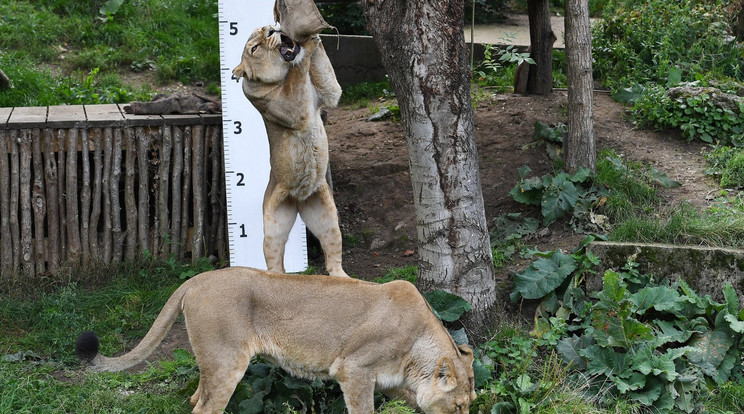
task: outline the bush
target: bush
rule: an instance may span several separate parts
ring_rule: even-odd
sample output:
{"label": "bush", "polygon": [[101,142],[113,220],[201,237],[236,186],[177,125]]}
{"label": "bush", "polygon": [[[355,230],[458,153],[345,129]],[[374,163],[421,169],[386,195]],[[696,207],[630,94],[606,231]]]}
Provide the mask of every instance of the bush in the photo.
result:
{"label": "bush", "polygon": [[737,188],[744,187],[744,152],[739,152],[728,162],[721,176],[721,186],[727,188]]}
{"label": "bush", "polygon": [[712,73],[718,78],[729,77],[740,80],[744,80],[744,61],[742,51],[730,35],[725,1],[680,0],[671,2],[666,0],[610,0],[604,5],[602,21],[597,24],[593,33],[594,62],[595,76],[612,90],[635,83],[644,84],[651,82],[664,83],[671,69],[677,67],[682,69],[682,81],[693,81],[697,73]]}

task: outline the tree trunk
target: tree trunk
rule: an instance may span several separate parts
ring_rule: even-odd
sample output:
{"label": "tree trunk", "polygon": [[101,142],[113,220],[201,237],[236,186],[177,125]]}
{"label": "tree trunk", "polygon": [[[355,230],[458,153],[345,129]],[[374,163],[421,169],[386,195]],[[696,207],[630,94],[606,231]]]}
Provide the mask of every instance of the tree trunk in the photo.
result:
{"label": "tree trunk", "polygon": [[547,0],[528,0],[528,12],[530,39],[530,57],[535,61],[534,65],[527,64],[529,68],[529,73],[526,88],[526,93],[542,95],[551,93],[553,88],[552,69],[553,45],[556,39],[551,27],[549,1]]}
{"label": "tree trunk", "polygon": [[465,316],[465,324],[471,334],[479,336],[486,332],[496,300],[496,286],[480,181],[470,93],[468,55],[462,30],[463,4],[460,0],[445,0],[438,2],[414,2],[406,0],[368,0],[363,3],[370,31],[374,37],[398,100],[407,140],[417,222],[417,233],[420,258],[418,284],[420,289],[426,291],[441,289],[457,294],[471,303],[474,309]]}
{"label": "tree trunk", "polygon": [[574,172],[580,167],[590,168],[593,172],[596,168],[596,149],[593,118],[593,90],[591,40],[588,6],[585,0],[565,0],[565,23],[568,99],[568,134],[564,143],[565,153],[565,170],[570,173]]}

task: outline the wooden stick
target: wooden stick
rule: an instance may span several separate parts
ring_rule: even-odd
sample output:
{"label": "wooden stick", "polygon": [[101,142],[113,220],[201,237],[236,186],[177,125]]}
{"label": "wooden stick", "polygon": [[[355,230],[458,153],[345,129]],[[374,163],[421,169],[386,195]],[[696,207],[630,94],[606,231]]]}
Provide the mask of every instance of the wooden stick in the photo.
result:
{"label": "wooden stick", "polygon": [[46,184],[46,198],[48,201],[47,209],[48,249],[48,270],[51,272],[58,270],[60,263],[59,213],[57,171],[56,155],[54,151],[54,131],[51,129],[45,129],[43,138],[44,144],[44,164]]}
{"label": "wooden stick", "polygon": [[93,185],[92,202],[89,225],[89,234],[90,252],[91,258],[95,258],[95,260],[100,260],[100,248],[98,228],[101,212],[102,186],[103,175],[102,150],[102,144],[101,140],[102,130],[99,128],[94,128],[90,130],[90,138],[92,139],[93,151]]}
{"label": "wooden stick", "polygon": [[161,247],[159,250],[160,257],[166,258],[170,252],[170,248],[169,244],[174,242],[171,238],[170,227],[168,199],[170,179],[170,170],[172,146],[172,128],[166,125],[162,127],[162,138],[160,150],[160,161],[158,177],[159,179],[159,188],[157,206],[157,210],[159,218],[159,223],[158,232],[161,239]]}
{"label": "wooden stick", "polygon": [[90,239],[91,196],[91,188],[90,184],[91,180],[90,161],[90,146],[87,129],[81,129],[81,146],[82,178],[80,194],[81,220],[81,229],[82,261],[86,264],[90,262],[91,254],[90,250],[91,246]]}
{"label": "wooden stick", "polygon": [[10,135],[4,130],[0,130],[0,273],[7,273],[11,272],[13,260],[12,255],[13,251],[12,246],[10,223],[10,186],[9,151],[6,139]]}
{"label": "wooden stick", "polygon": [[64,142],[66,142],[67,130],[61,129],[57,131],[57,140],[55,144],[57,149],[57,159],[58,183],[57,185],[59,198],[57,203],[59,212],[60,222],[59,244],[60,248],[60,256],[64,262],[68,260],[67,237],[66,192],[66,155]]}
{"label": "wooden stick", "polygon": [[139,226],[138,225],[139,247],[141,251],[151,251],[149,240],[149,203],[148,162],[147,151],[149,143],[149,136],[145,132],[144,127],[137,127],[136,132],[138,155],[139,189],[138,220]]}
{"label": "wooden stick", "polygon": [[[191,196],[191,185],[192,149],[192,130],[190,126],[186,126],[184,129],[183,141],[184,163],[184,174],[182,196],[185,201]],[[180,232],[181,236],[181,242],[187,251],[190,242],[189,233],[189,203],[187,202],[182,203],[181,226]]]}
{"label": "wooden stick", "polygon": [[170,230],[172,243],[171,248],[171,252],[175,257],[179,259],[183,257],[183,246],[181,236],[181,217],[182,213],[181,206],[183,196],[181,184],[183,171],[184,158],[183,145],[182,146],[183,131],[180,126],[172,126],[173,151],[172,188],[173,194],[171,198],[171,228]]}
{"label": "wooden stick", "polygon": [[135,131],[131,128],[126,128],[126,162],[125,173],[126,177],[125,182],[125,199],[127,235],[126,257],[127,261],[132,261],[136,259],[137,253],[137,212],[135,196],[135,163],[137,152],[135,142]]}
{"label": "wooden stick", "polygon": [[103,198],[103,212],[102,216],[103,224],[103,230],[101,242],[103,253],[101,259],[107,264],[111,262],[112,252],[112,221],[111,190],[110,185],[112,162],[113,133],[112,128],[105,128],[103,131],[103,159],[104,159],[102,180]]}
{"label": "wooden stick", "polygon": [[192,170],[193,184],[193,215],[194,227],[192,243],[192,263],[196,263],[197,259],[203,256],[204,246],[204,218],[206,211],[204,192],[206,185],[204,173],[205,157],[204,151],[205,137],[205,128],[201,125],[195,125],[192,130],[193,136],[193,156],[192,160],[193,164]]}
{"label": "wooden stick", "polygon": [[79,264],[81,257],[81,244],[79,218],[78,199],[77,166],[77,146],[78,130],[73,128],[68,131],[67,141],[66,180],[66,192],[67,230],[68,258],[72,263]]}
{"label": "wooden stick", "polygon": [[121,262],[122,256],[123,239],[125,235],[122,231],[121,220],[121,208],[119,196],[119,185],[121,176],[122,140],[122,132],[120,128],[113,129],[114,136],[110,184],[111,214],[112,230],[112,251],[111,262],[116,263]]}
{"label": "wooden stick", "polygon": [[29,275],[35,275],[35,270],[33,264],[32,229],[31,192],[31,142],[32,138],[31,134],[31,130],[21,130],[20,155],[20,197],[21,217],[20,228],[21,234],[20,238],[21,242],[21,267],[23,272]]}
{"label": "wooden stick", "polygon": [[10,165],[11,169],[10,175],[11,179],[10,198],[10,216],[9,220],[11,229],[12,247],[13,255],[13,269],[20,269],[21,260],[20,228],[18,215],[19,207],[20,180],[19,175],[20,166],[19,165],[18,140],[19,130],[11,130],[10,135],[10,151],[11,161]]}
{"label": "wooden stick", "polygon": [[34,259],[37,276],[46,272],[47,253],[44,244],[44,240],[46,209],[46,200],[44,188],[44,172],[41,145],[41,130],[37,128],[31,131],[32,146],[33,152],[33,180],[32,195],[34,226]]}

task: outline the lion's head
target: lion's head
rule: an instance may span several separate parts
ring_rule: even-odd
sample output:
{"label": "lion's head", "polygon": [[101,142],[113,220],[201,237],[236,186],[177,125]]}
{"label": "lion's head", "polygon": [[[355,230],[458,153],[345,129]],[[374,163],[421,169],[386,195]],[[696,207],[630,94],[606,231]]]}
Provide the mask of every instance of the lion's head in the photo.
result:
{"label": "lion's head", "polygon": [[286,36],[282,34],[278,26],[265,26],[255,30],[248,39],[243,51],[241,63],[232,72],[238,78],[243,77],[248,80],[264,83],[274,83],[282,81],[286,76],[291,65],[300,62],[305,52],[301,47]]}
{"label": "lion's head", "polygon": [[461,345],[457,347],[458,353],[456,357],[442,356],[438,359],[435,370],[429,384],[417,393],[417,405],[427,414],[464,414],[469,412],[469,406],[476,396],[474,389],[474,378],[473,363],[474,357],[472,349],[466,345]]}

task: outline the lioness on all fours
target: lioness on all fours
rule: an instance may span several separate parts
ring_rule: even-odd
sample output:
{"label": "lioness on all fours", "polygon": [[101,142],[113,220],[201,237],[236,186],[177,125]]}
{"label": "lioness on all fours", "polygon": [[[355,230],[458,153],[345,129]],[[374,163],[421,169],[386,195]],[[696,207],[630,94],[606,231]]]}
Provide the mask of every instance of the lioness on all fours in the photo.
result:
{"label": "lioness on all fours", "polygon": [[329,161],[327,136],[321,117],[321,107],[336,107],[342,91],[318,35],[309,37],[301,46],[286,37],[274,25],[256,29],[246,43],[240,64],[233,71],[235,77],[242,80],[242,91],[262,116],[268,136],[270,151],[270,175],[263,202],[264,254],[268,270],[284,273],[283,261],[286,242],[298,212],[309,229],[319,240],[324,253],[327,270],[331,276],[347,276],[342,267],[342,238],[332,191],[325,178]]}
{"label": "lioness on all fours", "polygon": [[190,399],[194,413],[219,413],[223,411],[254,355],[260,355],[274,362],[295,376],[313,379],[334,378],[339,382],[349,414],[368,414],[374,411],[373,393],[376,389],[388,395],[402,398],[426,413],[466,413],[474,396],[473,352],[468,346],[456,344],[415,287],[408,282],[400,281],[378,284],[347,278],[279,274],[248,268],[234,267],[203,273],[183,283],[168,300],[148,333],[132,351],[119,357],[105,357],[98,353],[99,339],[91,332],[82,333],[76,343],[76,354],[96,371],[121,371],[142,362],[161,342],[180,313],[184,314],[188,335],[200,372],[198,388]]}

